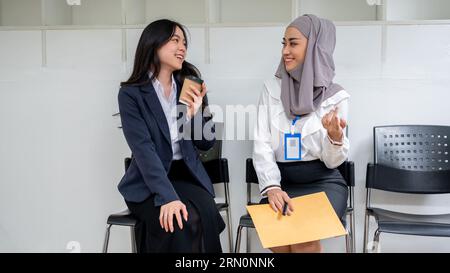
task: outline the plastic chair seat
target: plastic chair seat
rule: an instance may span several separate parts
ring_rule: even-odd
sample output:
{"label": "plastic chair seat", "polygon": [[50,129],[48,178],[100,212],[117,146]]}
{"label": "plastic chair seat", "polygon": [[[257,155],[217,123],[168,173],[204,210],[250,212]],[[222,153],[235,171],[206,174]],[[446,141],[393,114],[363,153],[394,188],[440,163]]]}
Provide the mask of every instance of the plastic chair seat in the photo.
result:
{"label": "plastic chair seat", "polygon": [[248,214],[244,214],[246,215],[241,216],[239,221],[239,225],[248,228],[255,228],[255,227],[250,215]]}
{"label": "plastic chair seat", "polygon": [[220,211],[222,211],[228,208],[229,206],[228,204],[224,203],[216,203],[216,208]]}
{"label": "plastic chair seat", "polygon": [[137,222],[136,218],[133,216],[132,216],[130,211],[129,210],[125,210],[119,213],[113,214],[112,214],[108,217],[107,222],[107,224],[112,225],[131,226],[135,226]]}
{"label": "plastic chair seat", "polygon": [[411,214],[391,211],[378,208],[371,208],[367,210],[375,217],[378,224],[379,231],[381,232],[410,235],[446,237],[450,237],[450,214],[428,215]]}

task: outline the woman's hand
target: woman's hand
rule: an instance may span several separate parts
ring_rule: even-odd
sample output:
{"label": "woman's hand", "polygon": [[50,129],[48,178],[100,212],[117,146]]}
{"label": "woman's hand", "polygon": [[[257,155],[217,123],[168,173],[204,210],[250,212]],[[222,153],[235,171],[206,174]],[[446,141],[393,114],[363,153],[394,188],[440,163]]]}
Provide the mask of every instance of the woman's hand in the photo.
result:
{"label": "woman's hand", "polygon": [[207,91],[205,83],[203,83],[202,86],[202,91],[199,90],[195,88],[192,84],[187,92],[187,93],[193,100],[193,101],[189,103],[188,108],[188,113],[187,111],[188,118],[192,118],[197,113],[203,102],[203,97],[206,95]]}
{"label": "woman's hand", "polygon": [[278,212],[278,209],[281,213],[283,210],[284,203],[288,203],[287,215],[292,215],[290,214],[294,211],[292,202],[287,193],[279,188],[272,188],[274,189],[270,189],[267,193],[269,203],[272,208],[275,212]]}
{"label": "woman's hand", "polygon": [[340,119],[337,115],[338,108],[336,107],[335,109],[330,111],[330,112],[323,116],[322,120],[322,124],[325,129],[327,130],[328,135],[332,140],[337,142],[341,142],[343,137],[343,130],[346,126],[346,122],[344,119]]}
{"label": "woman's hand", "polygon": [[181,229],[183,229],[183,225],[181,215],[182,212],[184,220],[187,221],[188,219],[188,213],[186,207],[181,201],[177,200],[168,203],[160,207],[160,214],[159,219],[161,227],[162,228],[167,232],[171,231],[169,232],[174,233],[173,216],[175,216],[177,221],[180,228]]}

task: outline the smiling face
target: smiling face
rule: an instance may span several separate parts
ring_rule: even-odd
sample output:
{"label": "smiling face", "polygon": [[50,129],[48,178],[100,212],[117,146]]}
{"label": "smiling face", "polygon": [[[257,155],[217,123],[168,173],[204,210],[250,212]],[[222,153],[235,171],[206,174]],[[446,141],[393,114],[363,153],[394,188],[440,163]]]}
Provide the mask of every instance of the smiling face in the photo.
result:
{"label": "smiling face", "polygon": [[297,67],[304,62],[308,43],[308,39],[295,27],[288,27],[285,32],[282,43],[283,45],[282,54],[285,67],[288,72],[293,70]]}
{"label": "smiling face", "polygon": [[167,43],[162,46],[162,47],[158,49],[157,53],[161,64],[161,68],[169,70],[173,72],[181,69],[186,56],[186,40],[183,31],[177,26],[174,33]]}

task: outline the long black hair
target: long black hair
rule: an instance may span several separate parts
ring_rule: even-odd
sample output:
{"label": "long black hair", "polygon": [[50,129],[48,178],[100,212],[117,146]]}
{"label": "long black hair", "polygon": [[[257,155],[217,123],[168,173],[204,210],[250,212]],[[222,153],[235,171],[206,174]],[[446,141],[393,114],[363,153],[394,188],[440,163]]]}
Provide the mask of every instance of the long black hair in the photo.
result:
{"label": "long black hair", "polygon": [[[188,46],[187,42],[186,29],[184,26],[177,22],[166,19],[161,19],[151,23],[144,29],[137,46],[134,63],[133,71],[129,79],[125,82],[121,82],[120,86],[142,86],[150,83],[155,78],[157,78],[160,72],[161,64],[156,51],[170,41],[176,30],[176,26],[180,28],[186,38],[186,49]],[[200,71],[195,66],[188,62],[184,61],[180,70],[174,71],[174,77],[178,82],[182,84],[186,76],[191,75],[201,78]],[[149,74],[150,68],[153,72],[152,78],[149,78]]]}

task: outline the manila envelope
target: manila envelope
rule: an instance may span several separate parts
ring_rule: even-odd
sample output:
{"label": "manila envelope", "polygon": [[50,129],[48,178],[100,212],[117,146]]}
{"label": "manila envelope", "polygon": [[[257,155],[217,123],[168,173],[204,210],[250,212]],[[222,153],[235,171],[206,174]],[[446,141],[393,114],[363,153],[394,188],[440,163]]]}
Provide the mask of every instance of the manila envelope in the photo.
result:
{"label": "manila envelope", "polygon": [[284,216],[279,212],[275,213],[269,204],[255,205],[246,206],[253,221],[259,237],[264,248],[268,248],[319,240],[334,237],[346,235],[347,233],[324,192],[320,192],[290,199],[293,201],[294,210],[290,216],[286,215]]}

